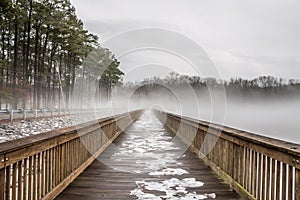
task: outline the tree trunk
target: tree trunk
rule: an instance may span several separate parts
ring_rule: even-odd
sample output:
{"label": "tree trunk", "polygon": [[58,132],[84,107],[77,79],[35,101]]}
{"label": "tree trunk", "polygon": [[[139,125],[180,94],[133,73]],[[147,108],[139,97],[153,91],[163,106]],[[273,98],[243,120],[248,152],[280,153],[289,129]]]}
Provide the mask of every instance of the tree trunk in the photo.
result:
{"label": "tree trunk", "polygon": [[39,74],[38,67],[38,53],[39,37],[39,26],[37,23],[35,38],[35,47],[34,64],[34,85],[33,108],[36,109],[39,107],[38,100],[38,95],[37,97],[39,83],[38,80],[38,72]]}
{"label": "tree trunk", "polygon": [[[18,100],[17,97],[16,88],[17,80],[18,56],[18,42],[19,44],[18,35],[18,25],[19,27],[18,21],[18,17],[16,13],[15,17],[14,28],[14,53],[13,70],[12,84],[13,88],[13,102],[12,107],[13,109],[17,109]],[[17,1],[16,4],[18,3]]]}

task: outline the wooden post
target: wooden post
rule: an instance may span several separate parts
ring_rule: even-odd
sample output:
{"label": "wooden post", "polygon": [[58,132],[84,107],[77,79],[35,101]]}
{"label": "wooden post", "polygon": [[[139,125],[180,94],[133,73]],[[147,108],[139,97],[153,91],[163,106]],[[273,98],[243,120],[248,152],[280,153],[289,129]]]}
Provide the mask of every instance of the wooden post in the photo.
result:
{"label": "wooden post", "polygon": [[14,115],[13,117],[14,113],[13,109],[11,109],[10,112],[10,122],[13,123],[13,121]]}
{"label": "wooden post", "polygon": [[5,166],[6,166],[5,162],[6,158],[5,160],[5,156],[4,154],[1,158],[1,164],[0,164],[2,168],[0,170],[0,200],[4,200],[5,198],[5,187],[6,189],[5,182],[5,178],[6,180],[5,174],[5,170],[6,170]]}
{"label": "wooden post", "polygon": [[296,169],[295,172],[295,200],[300,200],[300,169]]}
{"label": "wooden post", "polygon": [[33,110],[34,114],[34,118],[36,121],[37,117],[37,110],[35,109]]}
{"label": "wooden post", "polygon": [[24,109],[23,112],[23,120],[26,120],[26,109]]}

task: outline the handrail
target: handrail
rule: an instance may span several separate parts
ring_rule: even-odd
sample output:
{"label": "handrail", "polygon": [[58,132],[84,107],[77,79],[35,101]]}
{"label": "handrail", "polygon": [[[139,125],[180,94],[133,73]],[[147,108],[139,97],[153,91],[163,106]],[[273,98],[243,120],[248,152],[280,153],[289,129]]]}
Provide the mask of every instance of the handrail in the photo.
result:
{"label": "handrail", "polygon": [[[30,119],[35,118],[33,119],[51,117],[65,115],[78,114],[94,112],[101,112],[105,110],[106,109],[94,109],[90,108],[92,109],[1,109],[0,112],[0,116],[3,115],[8,115],[7,118],[5,118],[1,119],[5,121],[9,120],[11,123],[16,119],[21,120],[19,119],[25,120],[29,118]],[[23,116],[16,118],[14,115],[16,114],[20,114]],[[30,113],[34,115],[35,116],[28,117],[30,116],[26,116]],[[47,115],[47,113],[50,113],[50,115]],[[40,113],[41,115],[38,114]]]}
{"label": "handrail", "polygon": [[[240,194],[245,198],[250,199],[291,199],[300,200],[300,145],[271,138],[232,128],[187,117],[180,116],[175,114],[154,110],[156,116],[165,123],[165,126],[171,130],[186,143],[190,145],[190,149],[198,155],[213,169]],[[210,141],[217,141],[215,144]]]}
{"label": "handrail", "polygon": [[53,199],[69,184],[92,162],[97,158],[112,141],[135,120],[141,115],[142,110],[139,110],[104,118],[94,122],[89,122],[75,126],[63,128],[40,134],[0,144],[0,200],[19,199]]}

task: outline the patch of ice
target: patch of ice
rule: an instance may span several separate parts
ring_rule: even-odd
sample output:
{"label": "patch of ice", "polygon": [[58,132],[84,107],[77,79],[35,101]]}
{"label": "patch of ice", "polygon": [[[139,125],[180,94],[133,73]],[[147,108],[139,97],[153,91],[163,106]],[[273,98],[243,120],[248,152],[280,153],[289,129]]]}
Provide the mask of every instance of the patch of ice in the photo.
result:
{"label": "patch of ice", "polygon": [[180,168],[166,168],[168,169],[164,169],[160,171],[150,172],[149,175],[154,176],[172,175],[180,175],[187,174],[189,173],[185,170]]}
{"label": "patch of ice", "polygon": [[[130,195],[134,195],[135,196],[139,199],[163,199],[172,200],[183,199],[181,200],[199,199],[216,198],[216,197],[215,193],[209,194],[198,194],[195,192],[191,192],[187,191],[187,188],[196,188],[201,187],[205,184],[203,182],[197,181],[193,178],[187,178],[180,180],[176,178],[173,178],[162,181],[155,182],[155,181],[150,182],[144,181],[136,181],[137,186],[138,187],[131,191]],[[157,191],[165,193],[164,195],[157,195],[149,193],[145,193],[144,190],[151,191]]]}

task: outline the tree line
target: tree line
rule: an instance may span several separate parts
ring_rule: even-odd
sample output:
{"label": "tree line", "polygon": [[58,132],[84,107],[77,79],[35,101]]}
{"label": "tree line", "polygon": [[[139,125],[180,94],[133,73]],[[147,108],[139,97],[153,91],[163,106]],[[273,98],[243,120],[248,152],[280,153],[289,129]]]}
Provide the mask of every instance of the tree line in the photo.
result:
{"label": "tree line", "polygon": [[126,89],[129,90],[138,90],[140,94],[146,95],[150,93],[154,93],[160,89],[159,85],[172,89],[185,91],[183,90],[187,87],[190,87],[195,90],[198,94],[207,94],[208,88],[215,90],[225,89],[226,94],[228,98],[236,98],[252,100],[260,98],[273,98],[300,97],[300,81],[296,79],[292,79],[286,80],[282,78],[278,78],[271,76],[260,76],[256,78],[250,79],[236,78],[232,78],[229,80],[224,80],[213,78],[205,78],[197,76],[193,76],[183,75],[173,72],[164,78],[154,77],[145,79],[139,82],[128,82],[123,85],[123,93]]}
{"label": "tree line", "polygon": [[[98,36],[90,33],[84,29],[82,21],[76,16],[75,9],[68,0],[1,0],[0,7],[0,99],[0,108],[4,103],[12,108],[31,108],[35,109],[44,108],[53,108],[60,105],[63,99],[68,109],[72,104],[75,85],[78,80],[86,79],[96,87],[94,96],[98,99],[101,95],[105,98],[109,98],[113,86],[117,85],[123,74],[118,68],[120,63],[109,50],[101,47],[98,40]],[[91,85],[86,85],[86,87],[91,87]]]}

